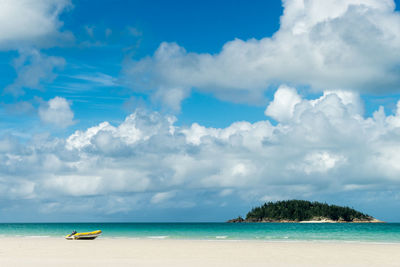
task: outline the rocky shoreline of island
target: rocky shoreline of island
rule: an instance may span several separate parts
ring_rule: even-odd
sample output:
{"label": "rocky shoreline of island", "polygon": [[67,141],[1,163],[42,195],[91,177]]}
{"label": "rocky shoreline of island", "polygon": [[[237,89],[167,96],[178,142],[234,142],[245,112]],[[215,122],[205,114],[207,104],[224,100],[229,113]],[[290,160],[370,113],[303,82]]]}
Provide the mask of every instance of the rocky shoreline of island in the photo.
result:
{"label": "rocky shoreline of island", "polygon": [[371,219],[361,220],[363,219],[353,219],[352,221],[336,220],[332,220],[328,218],[321,218],[310,220],[296,221],[298,220],[282,220],[264,219],[260,220],[248,219],[243,219],[242,217],[238,217],[238,218],[231,219],[226,222],[229,223],[385,223],[385,222],[372,217]]}

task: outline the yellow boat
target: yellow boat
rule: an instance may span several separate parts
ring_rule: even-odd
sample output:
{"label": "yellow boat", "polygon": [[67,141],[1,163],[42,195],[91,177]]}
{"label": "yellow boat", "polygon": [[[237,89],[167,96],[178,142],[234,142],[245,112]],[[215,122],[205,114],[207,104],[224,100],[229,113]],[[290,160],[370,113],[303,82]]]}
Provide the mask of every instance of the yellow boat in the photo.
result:
{"label": "yellow boat", "polygon": [[70,234],[64,237],[68,240],[92,240],[98,237],[102,232],[101,230],[97,230],[95,231],[89,232],[79,233],[75,231],[74,231]]}

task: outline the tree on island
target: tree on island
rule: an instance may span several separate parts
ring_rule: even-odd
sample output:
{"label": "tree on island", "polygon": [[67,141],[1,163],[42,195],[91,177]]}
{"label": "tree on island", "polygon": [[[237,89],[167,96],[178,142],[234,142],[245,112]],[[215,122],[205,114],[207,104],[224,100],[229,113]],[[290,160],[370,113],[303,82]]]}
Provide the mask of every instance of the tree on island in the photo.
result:
{"label": "tree on island", "polygon": [[305,201],[306,200],[287,200],[285,201],[269,202],[259,207],[256,207],[246,214],[246,220],[240,217],[227,222],[289,222],[312,221],[323,221],[327,220],[341,222],[380,222],[368,214],[365,214],[348,207],[344,207],[333,205],[329,205],[325,203]]}

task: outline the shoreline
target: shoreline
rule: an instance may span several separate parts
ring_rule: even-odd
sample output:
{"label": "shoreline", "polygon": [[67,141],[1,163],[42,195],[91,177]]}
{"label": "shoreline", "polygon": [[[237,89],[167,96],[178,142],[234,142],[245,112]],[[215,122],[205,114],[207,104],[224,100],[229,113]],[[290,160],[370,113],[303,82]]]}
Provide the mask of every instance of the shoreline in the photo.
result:
{"label": "shoreline", "polygon": [[219,238],[217,237],[213,239],[205,238],[178,238],[166,236],[159,236],[137,237],[133,236],[131,237],[121,237],[115,236],[99,237],[94,240],[67,240],[62,236],[0,236],[0,242],[4,241],[15,240],[46,240],[46,239],[55,241],[76,242],[98,242],[101,240],[120,240],[151,241],[159,241],[161,242],[166,241],[180,242],[178,241],[209,242],[243,242],[266,243],[305,243],[307,244],[312,243],[319,244],[317,243],[326,244],[357,244],[396,245],[400,245],[400,241],[390,241],[368,240],[352,240],[322,239],[288,239],[284,238],[280,239],[237,239]]}
{"label": "shoreline", "polygon": [[387,222],[376,219],[368,221],[343,221],[326,219],[320,220],[309,220],[299,221],[281,220],[273,221],[275,220],[270,220],[252,221],[248,221],[246,220],[240,221],[236,219],[232,219],[225,222],[228,223],[239,223],[237,224],[244,223],[282,223],[286,224],[297,223],[317,223],[315,224],[325,223],[330,224],[328,223],[337,224],[383,224],[387,223]]}
{"label": "shoreline", "polygon": [[123,238],[119,239],[101,238],[92,241],[84,240],[77,240],[71,241],[59,238],[4,238],[0,239],[0,266],[32,266],[36,267],[55,266],[61,267],[66,266],[135,266],[219,266],[224,267],[257,265],[262,266],[337,266],[341,265],[348,266],[396,266],[400,260],[400,244],[343,243],[325,242],[271,242],[247,241],[233,242],[229,240],[215,240],[211,242],[206,240],[134,239]]}

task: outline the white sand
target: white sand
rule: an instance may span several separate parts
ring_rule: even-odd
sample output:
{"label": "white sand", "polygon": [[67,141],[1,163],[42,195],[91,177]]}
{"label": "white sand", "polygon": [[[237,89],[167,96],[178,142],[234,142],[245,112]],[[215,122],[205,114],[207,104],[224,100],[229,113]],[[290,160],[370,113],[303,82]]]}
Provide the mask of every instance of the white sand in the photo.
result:
{"label": "white sand", "polygon": [[166,240],[124,239],[110,239],[102,238],[92,241],[68,241],[61,238],[0,238],[0,266],[54,266],[58,267],[67,266],[187,266],[259,266],[400,266],[400,244],[339,243],[309,242],[275,242],[241,241],[200,241]]}

